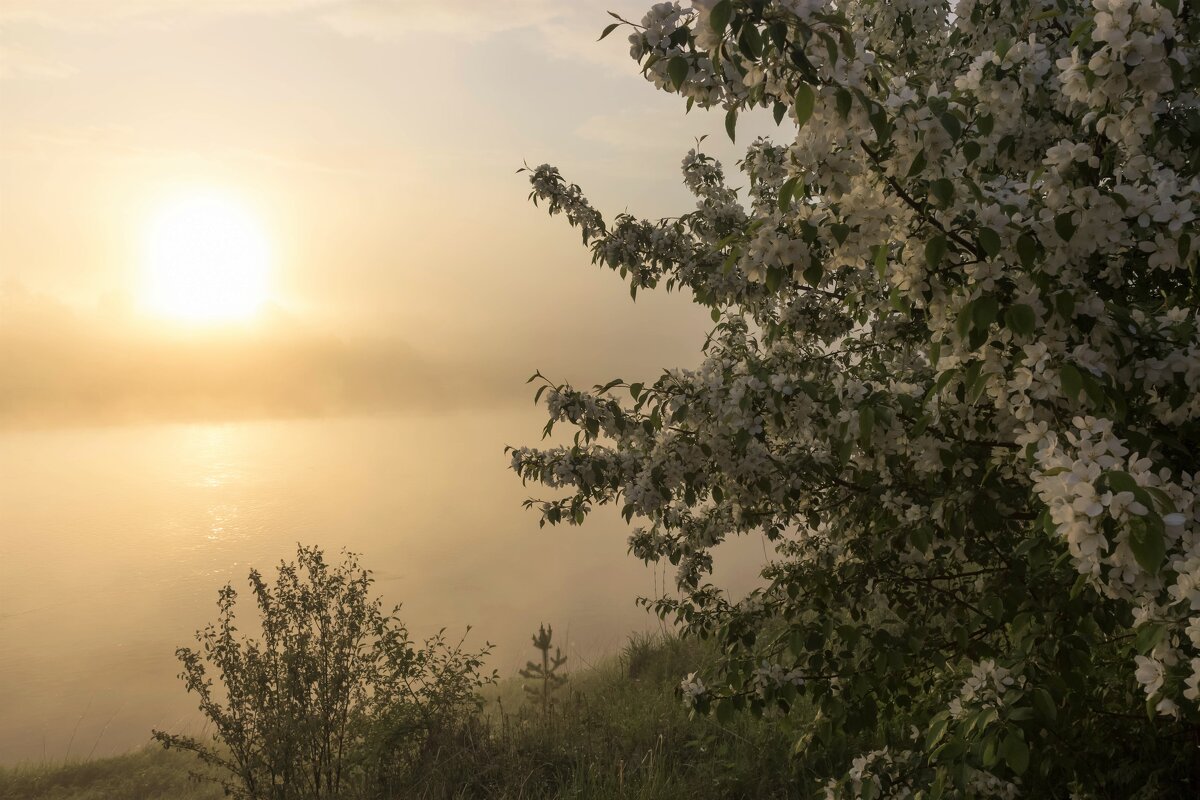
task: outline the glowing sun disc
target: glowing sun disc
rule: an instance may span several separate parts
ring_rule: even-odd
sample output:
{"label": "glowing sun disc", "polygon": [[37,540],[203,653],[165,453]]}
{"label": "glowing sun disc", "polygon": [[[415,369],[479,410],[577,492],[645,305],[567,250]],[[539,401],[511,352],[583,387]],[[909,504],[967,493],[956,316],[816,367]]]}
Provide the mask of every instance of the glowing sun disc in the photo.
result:
{"label": "glowing sun disc", "polygon": [[233,198],[215,191],[203,191],[180,196],[162,206],[149,223],[144,239],[144,304],[155,315],[191,322],[247,319],[254,315],[267,299],[271,255],[268,241],[257,219]]}

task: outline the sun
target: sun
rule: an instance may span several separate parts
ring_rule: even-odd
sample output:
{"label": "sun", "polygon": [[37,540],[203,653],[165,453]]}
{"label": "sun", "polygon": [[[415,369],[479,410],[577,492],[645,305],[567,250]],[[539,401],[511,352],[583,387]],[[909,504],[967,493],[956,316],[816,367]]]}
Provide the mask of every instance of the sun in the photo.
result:
{"label": "sun", "polygon": [[259,220],[234,197],[218,190],[195,190],[177,196],[164,203],[149,221],[144,233],[143,252],[144,283],[143,298],[146,309],[154,315],[183,322],[212,322],[246,320],[254,317],[268,298],[271,249]]}

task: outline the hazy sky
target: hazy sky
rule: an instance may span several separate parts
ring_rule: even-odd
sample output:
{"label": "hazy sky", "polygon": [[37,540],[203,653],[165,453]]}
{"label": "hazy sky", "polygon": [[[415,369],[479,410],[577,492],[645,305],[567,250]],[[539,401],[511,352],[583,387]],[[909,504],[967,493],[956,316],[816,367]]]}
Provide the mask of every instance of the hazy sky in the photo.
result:
{"label": "hazy sky", "polygon": [[[638,20],[647,3],[626,0],[0,0],[0,398],[10,419],[18,406],[72,410],[171,405],[217,372],[223,385],[265,374],[292,388],[332,380],[352,405],[363,392],[387,393],[409,381],[402,365],[421,362],[436,401],[477,402],[523,395],[522,379],[536,367],[587,382],[694,361],[708,317],[685,298],[648,295],[634,306],[617,276],[592,266],[574,231],[529,204],[521,164],[555,163],[609,215],[625,210],[648,216],[673,215],[693,207],[679,180],[678,163],[696,135],[721,130],[719,115],[683,114],[682,105],[641,79],[622,33],[596,43],[610,8]],[[246,324],[195,330],[145,318],[136,302],[145,280],[140,255],[155,211],[172,198],[203,190],[234,197],[271,243],[270,304]],[[243,386],[258,406],[270,406],[272,394]],[[715,135],[711,151],[732,158],[732,148]],[[174,389],[150,391],[160,377]]]}

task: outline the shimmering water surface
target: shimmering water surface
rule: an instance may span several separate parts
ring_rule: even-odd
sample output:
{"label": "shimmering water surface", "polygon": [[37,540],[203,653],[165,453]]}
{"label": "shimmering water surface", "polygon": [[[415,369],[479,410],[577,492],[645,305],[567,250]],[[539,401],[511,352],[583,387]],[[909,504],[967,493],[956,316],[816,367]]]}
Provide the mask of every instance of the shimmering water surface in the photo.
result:
{"label": "shimmering water surface", "polygon": [[[626,554],[626,529],[614,513],[598,513],[582,528],[538,529],[536,516],[519,505],[530,492],[507,467],[503,444],[534,442],[544,419],[530,410],[388,418],[170,425],[0,433],[0,763],[112,754],[147,742],[152,726],[194,731],[198,723],[194,702],[179,683],[173,651],[214,615],[217,589],[228,580],[242,589],[251,566],[265,571],[295,552],[295,542],[360,552],[387,603],[403,603],[403,616],[415,633],[474,625],[471,641],[497,644],[493,665],[508,673],[529,658],[528,635],[542,621],[553,623],[577,666],[619,648],[629,632],[659,627],[633,600],[661,589],[665,573],[646,568]],[[734,588],[748,586],[764,558],[760,540],[727,544],[720,578]]]}

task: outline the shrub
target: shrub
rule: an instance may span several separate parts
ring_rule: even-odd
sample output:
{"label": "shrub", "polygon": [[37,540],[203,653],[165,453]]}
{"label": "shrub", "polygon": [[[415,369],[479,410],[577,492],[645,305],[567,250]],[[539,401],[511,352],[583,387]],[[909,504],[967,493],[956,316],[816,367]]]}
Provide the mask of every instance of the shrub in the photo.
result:
{"label": "shrub", "polygon": [[211,743],[155,730],[154,737],[165,746],[189,750],[226,773],[219,781],[232,796],[249,800],[303,800],[381,797],[444,757],[446,746],[470,728],[479,710],[478,689],[495,678],[482,673],[482,663],[491,646],[473,653],[438,634],[416,644],[394,610],[385,614],[380,599],[371,597],[372,576],[347,552],[340,564],[330,566],[319,549],[300,546],[294,563],[282,563],[272,587],[256,569],[248,577],[259,612],[259,639],[241,635],[235,623],[236,591],[228,584],[218,593],[218,621],[197,632],[198,647],[177,650],[186,687],[200,698],[200,708],[214,728]]}

